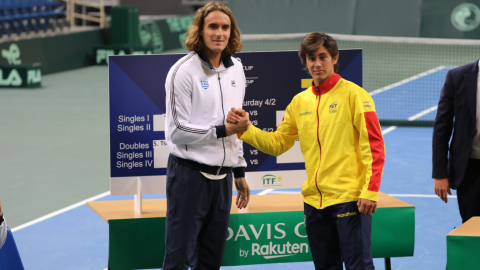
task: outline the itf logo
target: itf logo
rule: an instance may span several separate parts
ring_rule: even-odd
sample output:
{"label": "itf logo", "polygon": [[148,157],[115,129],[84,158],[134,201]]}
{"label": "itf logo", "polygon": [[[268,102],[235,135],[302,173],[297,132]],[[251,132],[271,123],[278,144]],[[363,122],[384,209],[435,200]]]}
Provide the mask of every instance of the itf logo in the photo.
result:
{"label": "itf logo", "polygon": [[338,106],[337,102],[334,102],[330,104],[329,107],[329,111],[330,115],[332,113],[336,113],[337,111],[337,104]]}
{"label": "itf logo", "polygon": [[282,177],[278,177],[274,175],[268,174],[262,177],[263,186],[266,187],[280,186],[283,185],[279,182],[282,181]]}
{"label": "itf logo", "polygon": [[201,76],[200,80],[202,88],[206,90],[207,88],[208,90],[209,85],[208,80],[206,78],[202,77]]}
{"label": "itf logo", "polygon": [[470,3],[462,3],[454,8],[451,14],[451,21],[453,26],[457,29],[461,31],[471,31],[477,28],[480,24],[480,8],[474,4]]}

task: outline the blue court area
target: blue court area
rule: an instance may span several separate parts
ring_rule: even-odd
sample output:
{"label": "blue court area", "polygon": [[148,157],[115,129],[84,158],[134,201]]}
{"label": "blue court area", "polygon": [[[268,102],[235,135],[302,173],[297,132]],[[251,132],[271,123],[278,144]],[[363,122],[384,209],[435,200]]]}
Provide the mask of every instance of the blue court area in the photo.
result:
{"label": "blue court area", "polygon": [[[441,66],[422,73],[394,84],[372,92],[370,93],[374,101],[379,120],[421,120],[434,121],[436,114],[436,110],[432,109],[438,104],[440,93],[444,83],[447,72],[454,67]],[[411,119],[413,117],[416,119]]]}
{"label": "blue court area", "polygon": [[[416,206],[416,240],[414,257],[392,258],[392,269],[414,269],[431,270],[444,269],[446,262],[446,235],[461,224],[456,198],[450,198],[447,204],[443,203],[440,199],[434,196],[431,174],[431,146],[432,128],[419,128],[401,127],[389,132],[384,135],[386,146],[387,156],[381,188],[384,193],[393,194],[398,198]],[[14,232],[14,236],[26,269],[88,269],[101,270],[107,268],[108,248],[108,225],[98,216],[85,205],[83,205],[30,226]],[[312,262],[277,264],[225,267],[221,269],[237,270],[258,269],[315,269]],[[98,200],[118,200],[133,199],[133,196],[107,196]],[[269,194],[292,192],[299,192],[299,188],[289,190],[273,190]],[[375,259],[376,269],[384,269],[383,259]],[[164,195],[145,195],[144,199],[155,198],[164,198]],[[258,194],[263,190],[255,190],[251,194]]]}

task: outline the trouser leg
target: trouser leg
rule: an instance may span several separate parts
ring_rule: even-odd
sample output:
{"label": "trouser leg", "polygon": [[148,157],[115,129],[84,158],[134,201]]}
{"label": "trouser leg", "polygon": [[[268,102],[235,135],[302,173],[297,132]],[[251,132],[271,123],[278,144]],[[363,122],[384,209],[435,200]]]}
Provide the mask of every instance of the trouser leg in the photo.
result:
{"label": "trouser leg", "polygon": [[201,173],[176,162],[173,158],[169,158],[167,173],[167,206],[166,225],[165,229],[166,233],[166,237],[165,241],[166,247],[163,270],[173,270],[188,269],[196,259],[197,255],[197,240],[206,216],[209,210],[210,190],[208,185],[209,183]]}
{"label": "trouser leg", "polygon": [[462,218],[462,222],[464,223],[474,216],[480,216],[480,159],[469,159],[465,176],[461,184],[457,190],[457,197],[459,206],[460,214]]}
{"label": "trouser leg", "polygon": [[228,227],[232,198],[232,174],[228,173],[225,179],[219,180],[211,180],[211,204],[207,215],[198,237],[198,243],[197,247],[198,251],[197,264],[192,266],[193,270],[199,269],[200,270],[207,269],[212,270],[220,268],[223,257],[228,231]]}
{"label": "trouser leg", "polygon": [[357,202],[351,202],[332,206],[336,220],[337,229],[339,237],[342,259],[347,270],[374,270],[373,260],[371,250],[371,231],[372,219],[371,215],[365,215],[360,213],[358,209]]}
{"label": "trouser leg", "polygon": [[305,224],[306,230],[314,264],[316,270],[342,270],[342,262],[341,260],[338,233],[336,228],[335,221],[331,216],[330,211],[328,208],[321,210],[315,208],[305,203],[304,202]]}

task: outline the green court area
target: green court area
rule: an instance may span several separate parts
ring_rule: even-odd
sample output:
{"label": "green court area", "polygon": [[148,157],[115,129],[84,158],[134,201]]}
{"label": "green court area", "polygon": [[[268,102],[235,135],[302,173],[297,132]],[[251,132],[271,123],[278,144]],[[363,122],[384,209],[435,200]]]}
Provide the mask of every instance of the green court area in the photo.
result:
{"label": "green court area", "polygon": [[108,69],[101,65],[44,76],[41,89],[0,89],[0,147],[1,151],[0,160],[0,199],[8,224],[12,228],[109,190],[109,156],[108,73]]}

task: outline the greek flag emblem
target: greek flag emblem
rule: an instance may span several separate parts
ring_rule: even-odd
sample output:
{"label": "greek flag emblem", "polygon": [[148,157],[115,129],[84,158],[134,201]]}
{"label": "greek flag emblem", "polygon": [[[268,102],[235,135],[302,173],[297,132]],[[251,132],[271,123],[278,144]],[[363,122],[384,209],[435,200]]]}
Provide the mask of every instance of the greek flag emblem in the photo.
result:
{"label": "greek flag emblem", "polygon": [[209,85],[208,80],[205,78],[201,77],[200,80],[202,88],[206,90],[207,88],[208,90]]}

